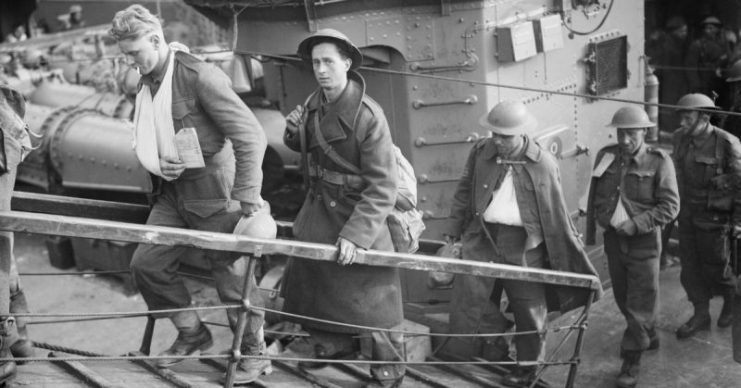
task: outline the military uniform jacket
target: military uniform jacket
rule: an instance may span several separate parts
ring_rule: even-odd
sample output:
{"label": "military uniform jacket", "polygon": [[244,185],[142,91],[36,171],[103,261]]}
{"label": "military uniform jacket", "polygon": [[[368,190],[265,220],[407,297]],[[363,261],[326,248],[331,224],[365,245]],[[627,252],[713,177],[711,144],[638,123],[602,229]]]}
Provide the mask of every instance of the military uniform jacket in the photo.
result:
{"label": "military uniform jacket", "polygon": [[[231,89],[231,83],[227,75],[212,65],[182,51],[171,51],[171,56],[175,54],[172,85],[172,113],[175,132],[186,127],[195,128],[206,165],[200,169],[186,169],[180,177],[173,182],[188,191],[196,191],[196,196],[188,200],[204,202],[190,202],[192,209],[204,216],[225,209],[230,198],[240,202],[259,203],[262,184],[262,163],[267,143],[266,136],[262,127],[253,113]],[[158,89],[162,79],[154,79],[150,76],[142,76],[141,83],[148,83],[154,94]],[[225,194],[214,192],[213,187],[228,188]]]}
{"label": "military uniform jacket", "polygon": [[[516,190],[520,186],[533,191],[536,202],[527,208],[519,207],[524,222],[530,217],[522,212],[532,212],[533,220],[540,223],[540,228],[547,253],[547,265],[549,269],[597,276],[597,272],[589,261],[575,227],[567,211],[560,183],[560,176],[556,162],[550,154],[543,150],[536,144],[526,137],[522,168],[524,182],[515,185]],[[495,146],[489,137],[481,140],[472,148],[454,196],[450,217],[444,226],[443,233],[456,237],[462,236],[463,252],[463,259],[479,261],[489,261],[497,255],[497,248],[486,232],[482,215],[490,202],[499,176],[505,166],[497,162],[498,156]],[[565,287],[547,286],[548,304],[549,310],[567,311],[583,305],[588,300],[588,294],[585,290]],[[493,288],[493,280],[487,290],[481,290],[489,295]],[[525,229],[530,233],[526,224]]]}
{"label": "military uniform jacket", "polygon": [[632,156],[625,158],[618,145],[610,145],[600,150],[597,155],[589,195],[587,230],[587,245],[595,244],[595,222],[606,230],[613,230],[610,221],[616,208],[618,201],[622,200],[623,205],[636,226],[638,236],[651,234],[664,225],[670,222],[676,217],[679,210],[679,196],[674,166],[671,159],[664,151],[650,147],[644,143]]}
{"label": "military uniform jacket", "polygon": [[[741,144],[737,138],[721,128],[710,126],[710,132],[699,136],[690,136],[684,128],[674,133],[674,146],[673,155],[682,206],[680,213],[680,217],[691,214],[699,209],[712,213],[726,213],[731,219],[719,220],[723,223],[730,220],[736,223],[741,223],[741,189],[738,179],[741,174]],[[730,209],[724,209],[718,208],[714,199],[718,196],[722,196],[724,188],[729,197]]]}
{"label": "military uniform jacket", "polygon": [[[378,104],[365,94],[365,82],[358,73],[350,71],[348,84],[339,98],[331,103],[323,103],[323,92],[315,93],[305,107],[306,138],[312,164],[321,169],[348,174],[353,173],[342,169],[326,156],[317,142],[314,131],[321,130],[325,139],[341,157],[359,167],[364,183],[363,187],[333,184],[319,179],[312,179],[311,189],[294,223],[294,236],[301,241],[335,244],[340,236],[353,242],[361,248],[394,251],[386,220],[395,203],[397,192],[396,186],[397,168],[390,131],[384,113]],[[293,258],[289,266],[283,289],[285,300],[284,310],[291,313],[361,325],[388,328],[398,325],[403,319],[398,269],[355,264],[344,267],[334,262],[322,262]],[[356,332],[360,330],[301,320],[302,325],[331,331]],[[285,136],[286,145],[296,151],[300,150],[300,138]],[[314,127],[314,115],[319,115],[319,128]]]}

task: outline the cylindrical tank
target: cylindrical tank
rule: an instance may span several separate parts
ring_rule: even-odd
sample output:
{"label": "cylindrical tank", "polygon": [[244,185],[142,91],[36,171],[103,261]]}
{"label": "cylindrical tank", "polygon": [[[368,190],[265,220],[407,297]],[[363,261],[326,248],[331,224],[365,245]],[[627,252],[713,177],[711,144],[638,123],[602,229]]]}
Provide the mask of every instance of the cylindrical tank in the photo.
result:
{"label": "cylindrical tank", "polygon": [[123,94],[107,93],[99,93],[93,87],[46,80],[40,83],[32,93],[30,93],[29,101],[36,104],[52,107],[72,106],[73,107],[98,110],[105,115],[120,118],[131,118],[134,107],[133,103]]}
{"label": "cylindrical tank", "polygon": [[651,121],[657,125],[651,128],[650,127],[646,141],[658,141],[659,110],[658,106],[654,105],[659,103],[659,82],[658,78],[650,67],[647,66],[645,82],[645,90],[644,101],[650,104],[645,106],[645,109]]}
{"label": "cylindrical tank", "polygon": [[70,107],[55,108],[42,106],[35,104],[27,104],[26,120],[30,130],[42,136],[42,140],[37,149],[31,152],[27,158],[18,168],[18,180],[41,187],[54,193],[57,185],[66,188],[72,188],[144,193],[151,192],[151,182],[148,172],[141,167],[132,148],[132,125],[130,121],[109,117],[95,110]]}

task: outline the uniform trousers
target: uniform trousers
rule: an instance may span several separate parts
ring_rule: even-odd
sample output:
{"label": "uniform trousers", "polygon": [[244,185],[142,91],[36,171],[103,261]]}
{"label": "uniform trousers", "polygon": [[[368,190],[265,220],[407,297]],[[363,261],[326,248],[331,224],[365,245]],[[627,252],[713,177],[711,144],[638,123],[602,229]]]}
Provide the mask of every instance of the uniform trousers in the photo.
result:
{"label": "uniform trousers", "polygon": [[[395,331],[403,330],[401,325],[391,328],[395,332],[378,331],[366,332],[357,334],[334,332],[307,327],[304,329],[311,334],[312,343],[322,346],[326,355],[341,354],[350,354],[356,352],[359,347],[362,352],[364,347],[358,345],[356,338],[370,345],[369,354],[363,355],[375,361],[406,361],[404,346],[403,334]],[[371,374],[376,380],[383,381],[397,380],[405,375],[405,365],[393,364],[371,364],[370,368]]]}
{"label": "uniform trousers", "polygon": [[683,205],[679,219],[680,255],[681,268],[680,281],[687,294],[690,301],[697,308],[707,311],[709,301],[713,295],[732,293],[735,288],[733,272],[730,263],[730,243],[729,239],[730,223],[730,213],[709,212],[701,205]]}
{"label": "uniform trousers", "polygon": [[[180,180],[163,183],[161,191],[147,220],[147,224],[226,233],[232,233],[241,215],[240,203],[228,199],[218,200],[196,200],[188,199],[199,196],[190,191],[200,190],[203,185],[214,184],[209,176],[202,182],[192,181],[185,184]],[[134,280],[150,310],[186,308],[191,306],[191,297],[184,284],[182,277],[177,274],[181,259],[189,248],[181,246],[172,246],[140,244],[135,251],[131,264],[131,269]],[[230,252],[206,250],[204,255],[210,264],[217,291],[222,303],[229,304],[241,304],[241,298],[247,267],[246,259],[238,254]],[[263,325],[265,311],[249,310],[247,325],[243,339],[243,346],[249,348],[258,347],[264,339],[255,336]],[[250,305],[264,307],[264,303],[253,279]],[[235,331],[239,309],[227,309],[227,315],[231,329]],[[228,193],[229,185],[222,189]],[[220,177],[216,182],[225,182]]]}
{"label": "uniform trousers", "polygon": [[[539,333],[514,336],[518,361],[538,361],[543,359],[545,343],[543,333],[547,311],[545,285],[541,283],[506,279],[496,279],[501,281],[515,319],[515,327],[517,332],[538,331]],[[498,263],[538,268],[543,268],[546,257],[545,247],[542,243],[535,248],[525,251],[525,244],[527,237],[527,233],[523,227],[486,223],[486,227],[496,246],[499,254],[494,261]]]}
{"label": "uniform trousers", "polygon": [[621,347],[622,351],[642,351],[648,348],[650,341],[655,335],[655,324],[658,307],[659,276],[661,244],[659,228],[648,234],[627,237],[618,235],[614,230],[609,230],[604,233],[604,248],[607,255],[609,271],[615,300],[627,323],[627,328],[622,338]]}

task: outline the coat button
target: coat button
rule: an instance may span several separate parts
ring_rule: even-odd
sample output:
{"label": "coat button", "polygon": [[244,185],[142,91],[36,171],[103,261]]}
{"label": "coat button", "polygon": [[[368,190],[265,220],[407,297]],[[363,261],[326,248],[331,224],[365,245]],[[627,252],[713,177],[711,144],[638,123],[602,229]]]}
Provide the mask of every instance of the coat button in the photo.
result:
{"label": "coat button", "polygon": [[475,216],[479,216],[481,214],[479,212],[475,212]]}
{"label": "coat button", "polygon": [[330,204],[329,202],[330,207],[334,207],[336,206],[336,202],[334,201],[330,201]]}
{"label": "coat button", "polygon": [[486,188],[484,189],[488,188],[488,184],[483,184],[483,188]]}

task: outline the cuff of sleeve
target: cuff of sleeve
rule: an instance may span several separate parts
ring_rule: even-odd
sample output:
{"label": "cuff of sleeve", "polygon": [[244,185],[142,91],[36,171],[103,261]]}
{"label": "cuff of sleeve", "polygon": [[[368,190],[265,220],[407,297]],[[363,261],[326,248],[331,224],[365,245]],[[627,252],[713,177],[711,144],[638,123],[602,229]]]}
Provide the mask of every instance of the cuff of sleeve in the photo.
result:
{"label": "cuff of sleeve", "polygon": [[339,236],[354,243],[354,244],[360,248],[366,249],[370,249],[370,248],[374,241],[367,238],[364,234],[355,232],[347,228],[343,228],[339,234]]}
{"label": "cuff of sleeve", "polygon": [[234,188],[231,193],[232,198],[242,203],[260,204],[262,200],[260,194],[261,190],[261,186],[252,186],[250,187],[246,187]]}
{"label": "cuff of sleeve", "polygon": [[642,213],[632,219],[636,226],[637,234],[645,234],[650,232],[654,229],[654,225],[646,213]]}

